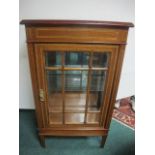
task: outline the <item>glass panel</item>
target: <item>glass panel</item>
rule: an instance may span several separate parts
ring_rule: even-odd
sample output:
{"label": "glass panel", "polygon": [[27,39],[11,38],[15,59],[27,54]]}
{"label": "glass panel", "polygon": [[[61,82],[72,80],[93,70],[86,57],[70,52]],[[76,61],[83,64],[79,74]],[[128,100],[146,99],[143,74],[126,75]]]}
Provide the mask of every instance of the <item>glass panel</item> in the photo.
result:
{"label": "glass panel", "polygon": [[47,75],[48,87],[48,92],[49,94],[55,92],[59,92],[59,94],[62,90],[62,71],[56,70],[52,70],[54,71],[47,71]]}
{"label": "glass panel", "polygon": [[[46,71],[47,83],[48,94],[49,114],[49,122],[52,124],[63,124],[63,97],[62,90],[63,90],[62,86],[63,78],[62,74],[64,74],[64,104],[65,108],[64,119],[66,124],[83,124],[84,122],[86,104],[87,96],[87,90],[88,70],[69,70],[67,71],[53,70]],[[106,71],[100,70],[91,70],[90,73],[91,80],[89,86],[88,110],[87,117],[86,119],[87,123],[99,123],[99,117],[101,105],[103,102],[104,82],[105,84]],[[89,53],[85,52],[67,52],[64,54],[65,58],[65,67],[70,67],[89,68]],[[61,52],[46,52],[45,56],[45,60],[46,66],[53,67],[62,66],[62,56]],[[108,59],[108,53],[99,53],[94,52],[92,59],[92,67],[107,67]]]}
{"label": "glass panel", "polygon": [[52,112],[62,112],[63,108],[61,107],[63,107],[62,102],[63,104],[62,95],[63,94],[54,92],[50,94],[48,98],[49,107],[49,111]]}
{"label": "glass panel", "polygon": [[99,53],[95,52],[93,53],[92,62],[92,66],[95,67],[107,67],[108,63],[108,59],[109,55],[106,51],[106,54],[105,52],[103,53]]}
{"label": "glass panel", "polygon": [[82,113],[65,113],[65,123],[68,124],[83,124],[84,122],[84,115],[86,114]]}
{"label": "glass panel", "polygon": [[103,101],[103,97],[104,85],[106,73],[105,71],[91,71],[91,78],[89,92],[88,106],[88,110],[91,111],[96,111],[100,110],[101,105]]}
{"label": "glass panel", "polygon": [[88,67],[89,53],[83,52],[66,52],[65,55],[65,66],[68,67]]}
{"label": "glass panel", "polygon": [[86,101],[86,97],[87,81],[88,71],[65,71],[65,111],[68,112],[84,112],[85,110]]}
{"label": "glass panel", "polygon": [[63,114],[61,113],[50,113],[50,117],[49,121],[50,119],[50,124],[62,124],[63,120]]}
{"label": "glass panel", "polygon": [[99,113],[88,113],[87,116],[87,123],[99,123]]}
{"label": "glass panel", "polygon": [[65,91],[85,91],[87,86],[87,81],[88,71],[65,71]]}
{"label": "glass panel", "polygon": [[47,83],[48,91],[48,98],[49,110],[50,116],[49,114],[49,119],[50,123],[57,124],[62,124],[62,117],[63,107],[62,109],[63,105],[62,90],[62,72],[60,71],[47,71],[47,79],[48,85]]}
{"label": "glass panel", "polygon": [[61,66],[62,63],[61,58],[62,60],[61,56],[61,52],[46,52],[45,57],[45,62],[46,66],[50,67],[54,66],[52,67],[56,66],[54,67],[58,66]]}
{"label": "glass panel", "polygon": [[84,93],[76,92],[76,93],[74,92],[72,93],[65,93],[65,111],[68,112],[85,112],[86,98],[86,93],[82,92]]}

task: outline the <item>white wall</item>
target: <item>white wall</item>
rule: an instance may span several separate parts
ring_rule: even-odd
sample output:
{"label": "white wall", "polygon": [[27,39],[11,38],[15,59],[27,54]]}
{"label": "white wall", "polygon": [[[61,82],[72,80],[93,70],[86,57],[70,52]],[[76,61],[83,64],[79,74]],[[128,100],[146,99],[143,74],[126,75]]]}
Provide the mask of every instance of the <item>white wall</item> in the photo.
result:
{"label": "white wall", "polygon": [[[73,19],[100,20],[117,21],[121,21],[134,22],[134,0],[63,0],[20,0],[20,20],[25,19]],[[19,88],[20,92],[19,97],[20,95],[19,103],[20,103],[19,107],[26,109],[34,108],[34,102],[32,93],[32,89],[30,77],[30,72],[28,62],[28,57],[27,53],[25,31],[24,26],[20,25],[20,43],[19,52],[20,64],[19,71],[20,79],[19,83],[21,88]],[[120,83],[118,92],[117,99],[129,96],[135,94],[134,85],[134,78],[135,74],[134,65],[134,30],[133,28],[129,30],[128,44],[126,48],[126,51]]]}

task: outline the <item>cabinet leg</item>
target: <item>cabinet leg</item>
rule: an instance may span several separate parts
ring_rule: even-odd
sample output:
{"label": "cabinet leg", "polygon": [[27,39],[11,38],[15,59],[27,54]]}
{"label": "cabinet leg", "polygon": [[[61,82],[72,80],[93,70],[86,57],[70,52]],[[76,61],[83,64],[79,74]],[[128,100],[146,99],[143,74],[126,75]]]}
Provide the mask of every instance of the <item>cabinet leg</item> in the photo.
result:
{"label": "cabinet leg", "polygon": [[105,144],[107,137],[108,136],[102,136],[101,144],[100,147],[103,148]]}
{"label": "cabinet leg", "polygon": [[40,144],[44,147],[45,147],[45,136],[41,135],[39,136],[40,140]]}

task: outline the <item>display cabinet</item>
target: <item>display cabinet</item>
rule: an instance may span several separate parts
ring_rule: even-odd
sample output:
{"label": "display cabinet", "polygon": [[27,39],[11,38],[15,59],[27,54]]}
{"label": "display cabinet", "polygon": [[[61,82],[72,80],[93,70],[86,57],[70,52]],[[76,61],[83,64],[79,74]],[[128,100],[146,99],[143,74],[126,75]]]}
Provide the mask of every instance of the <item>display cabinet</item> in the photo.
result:
{"label": "display cabinet", "polygon": [[45,145],[44,140],[46,136],[102,136],[101,146],[103,146],[107,137],[113,109],[113,106],[115,102],[121,69],[128,31],[129,27],[133,27],[133,23],[96,21],[74,21],[52,20],[23,20],[20,24],[25,24],[26,28],[27,41],[29,58],[35,104],[36,110],[36,116],[38,124],[38,133],[42,144]]}

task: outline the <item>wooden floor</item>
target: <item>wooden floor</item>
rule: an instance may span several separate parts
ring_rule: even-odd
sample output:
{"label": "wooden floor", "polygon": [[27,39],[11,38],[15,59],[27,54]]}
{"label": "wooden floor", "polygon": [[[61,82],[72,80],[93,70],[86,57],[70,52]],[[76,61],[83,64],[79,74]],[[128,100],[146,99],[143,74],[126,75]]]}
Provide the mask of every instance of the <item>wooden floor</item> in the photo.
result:
{"label": "wooden floor", "polygon": [[[51,94],[48,98],[49,108],[49,115],[50,124],[63,124],[63,116],[65,124],[84,124],[85,113],[86,101],[86,94],[82,93],[65,93],[65,101],[64,106],[65,104],[64,114],[63,111],[63,105],[62,94],[60,93],[53,93],[55,94]],[[98,124],[99,122],[99,117],[100,111],[96,108],[97,95],[92,94],[94,95],[91,95],[91,102],[88,102],[88,109],[86,123],[89,124]]]}

